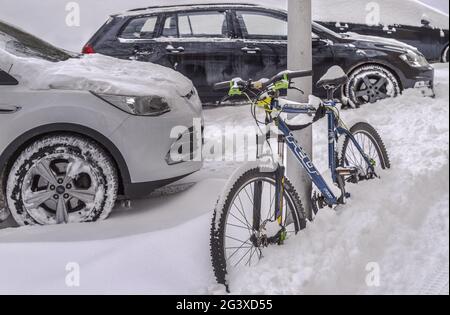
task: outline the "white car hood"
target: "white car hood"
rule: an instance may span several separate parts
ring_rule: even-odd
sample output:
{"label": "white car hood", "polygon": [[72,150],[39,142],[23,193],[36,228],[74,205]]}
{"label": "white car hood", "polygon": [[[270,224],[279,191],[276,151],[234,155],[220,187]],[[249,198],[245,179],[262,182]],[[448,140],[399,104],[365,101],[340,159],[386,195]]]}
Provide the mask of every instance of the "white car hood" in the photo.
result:
{"label": "white car hood", "polygon": [[192,82],[180,73],[168,68],[147,62],[143,62],[122,60],[97,54],[91,55],[85,55],[56,63],[34,58],[18,57],[0,49],[0,67],[7,71],[12,67],[10,72],[20,83],[37,90],[53,89],[70,90],[84,90],[99,93],[123,95],[133,95],[140,96],[147,95],[174,96],[174,93],[184,96],[190,93],[193,88]]}

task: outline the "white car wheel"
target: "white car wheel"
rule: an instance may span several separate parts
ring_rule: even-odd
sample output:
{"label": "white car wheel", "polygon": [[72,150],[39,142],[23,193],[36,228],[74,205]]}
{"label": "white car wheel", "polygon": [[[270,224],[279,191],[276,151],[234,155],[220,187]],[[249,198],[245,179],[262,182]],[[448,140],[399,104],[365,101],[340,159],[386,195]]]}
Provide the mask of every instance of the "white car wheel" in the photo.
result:
{"label": "white car wheel", "polygon": [[19,225],[48,225],[57,224],[91,222],[107,218],[114,206],[117,197],[118,185],[117,172],[114,163],[105,151],[98,144],[77,136],[66,135],[68,136],[51,136],[34,142],[22,152],[13,166],[9,174],[6,187],[6,195],[7,205],[13,217]]}

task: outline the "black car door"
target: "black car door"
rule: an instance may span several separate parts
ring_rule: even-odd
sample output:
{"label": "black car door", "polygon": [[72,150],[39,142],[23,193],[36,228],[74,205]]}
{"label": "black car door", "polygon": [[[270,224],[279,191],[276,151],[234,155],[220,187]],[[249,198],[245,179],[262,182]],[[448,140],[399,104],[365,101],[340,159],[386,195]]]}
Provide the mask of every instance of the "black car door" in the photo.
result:
{"label": "black car door", "polygon": [[[287,38],[288,30],[287,15],[276,12],[267,12],[247,10],[248,11],[236,11],[236,15],[237,24],[240,26],[242,39],[238,44],[236,48],[240,57],[240,75],[245,79],[251,79],[270,78],[278,73],[287,69]],[[319,33],[313,32],[312,52],[313,58],[313,83],[317,82],[335,62],[333,51],[333,42],[328,38]],[[314,93],[320,93],[320,90],[315,89]],[[307,70],[305,69],[295,69],[298,70]]]}
{"label": "black car door", "polygon": [[239,29],[239,35],[240,39],[235,47],[237,56],[239,61],[239,71],[238,76],[246,80],[251,79],[255,80],[263,78],[269,78],[286,69],[287,65],[287,17],[276,13],[248,9],[246,10],[237,10],[234,15],[235,19],[235,23]]}
{"label": "black car door", "polygon": [[[208,102],[217,100],[218,94],[223,92],[213,91],[212,87],[215,83],[230,80],[235,76],[237,63],[234,54],[235,44],[234,33],[228,10],[206,10],[179,12],[175,15],[166,16],[173,22],[168,23],[166,20],[161,40],[165,40],[165,44],[166,58],[173,68],[185,75],[193,81],[203,101]],[[168,37],[166,33],[176,34],[176,36]]]}
{"label": "black car door", "polygon": [[120,31],[118,35],[118,39],[119,43],[116,49],[107,54],[122,59],[128,59],[147,62],[151,62],[167,66],[171,66],[167,59],[164,44],[159,39],[162,31],[164,19],[163,15],[152,14],[152,15],[139,16],[131,18],[127,23]]}

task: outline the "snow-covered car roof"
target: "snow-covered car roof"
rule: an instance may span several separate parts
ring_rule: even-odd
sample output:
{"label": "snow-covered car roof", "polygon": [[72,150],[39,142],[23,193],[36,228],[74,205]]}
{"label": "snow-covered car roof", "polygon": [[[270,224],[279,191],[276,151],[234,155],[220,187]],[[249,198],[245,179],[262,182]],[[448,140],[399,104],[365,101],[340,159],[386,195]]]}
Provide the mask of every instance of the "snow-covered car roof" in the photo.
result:
{"label": "snow-covered car roof", "polygon": [[[398,24],[402,25],[421,26],[421,21],[425,17],[430,20],[432,25],[437,28],[449,29],[449,15],[427,5],[417,0],[379,0],[371,2],[364,0],[312,0],[313,12],[313,19],[317,21],[330,22],[342,22],[349,23],[366,24],[378,19],[380,24],[385,25],[393,25]],[[279,10],[285,10],[287,6],[285,1],[265,1],[260,4],[244,3],[236,3],[229,1],[222,2],[213,0],[206,4],[205,1],[200,0],[196,2],[191,0],[190,3],[174,5],[155,6],[146,8],[138,8],[117,15],[122,16],[127,16],[184,10],[192,10],[219,7],[224,6],[241,8],[258,7],[272,7]]]}
{"label": "snow-covered car roof", "polygon": [[[37,90],[57,89],[68,90],[81,90],[99,93],[127,95],[157,95],[169,98],[175,93],[184,96],[192,92],[193,84],[189,79],[174,70],[158,65],[146,62],[123,60],[96,54],[92,55],[79,55],[61,50],[7,23],[0,21],[0,69],[8,72],[24,86]],[[53,49],[62,54],[64,58],[56,58],[55,53]],[[24,39],[25,43],[20,42],[17,38]],[[39,46],[44,44],[44,50]]]}

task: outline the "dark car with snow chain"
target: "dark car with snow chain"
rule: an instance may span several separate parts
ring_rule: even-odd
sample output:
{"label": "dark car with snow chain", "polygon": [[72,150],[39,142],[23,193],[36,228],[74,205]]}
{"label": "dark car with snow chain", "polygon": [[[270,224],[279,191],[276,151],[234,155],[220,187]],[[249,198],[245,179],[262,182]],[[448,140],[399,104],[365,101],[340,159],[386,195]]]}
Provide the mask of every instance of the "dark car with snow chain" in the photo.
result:
{"label": "dark car with snow chain", "polygon": [[[223,95],[211,88],[215,83],[230,80],[235,77],[240,77],[245,80],[264,77],[269,78],[287,68],[287,37],[288,27],[286,11],[249,4],[210,4],[198,5],[154,7],[131,10],[122,14],[112,15],[108,20],[83,48],[83,53],[87,54],[98,53],[119,58],[152,62],[173,68],[190,78],[194,83],[204,104],[215,103],[221,100]],[[387,97],[395,97],[405,89],[414,88],[422,89],[425,94],[433,95],[434,70],[423,55],[415,48],[397,41],[371,37],[343,35],[334,32],[314,22],[313,27],[313,79],[316,83],[332,65],[340,65],[349,76],[349,83],[343,87],[342,92],[349,104],[356,107],[366,103],[372,103]],[[314,94],[325,97],[321,89],[316,88]]]}
{"label": "dark car with snow chain", "polygon": [[191,81],[176,71],[154,64],[118,59],[100,55],[85,56],[71,53],[55,47],[11,25],[0,21],[0,223],[10,212],[18,225],[42,225],[89,222],[106,219],[112,211],[118,197],[131,199],[147,196],[155,189],[168,184],[197,171],[202,168],[202,160],[190,158],[201,150],[202,104]]}

